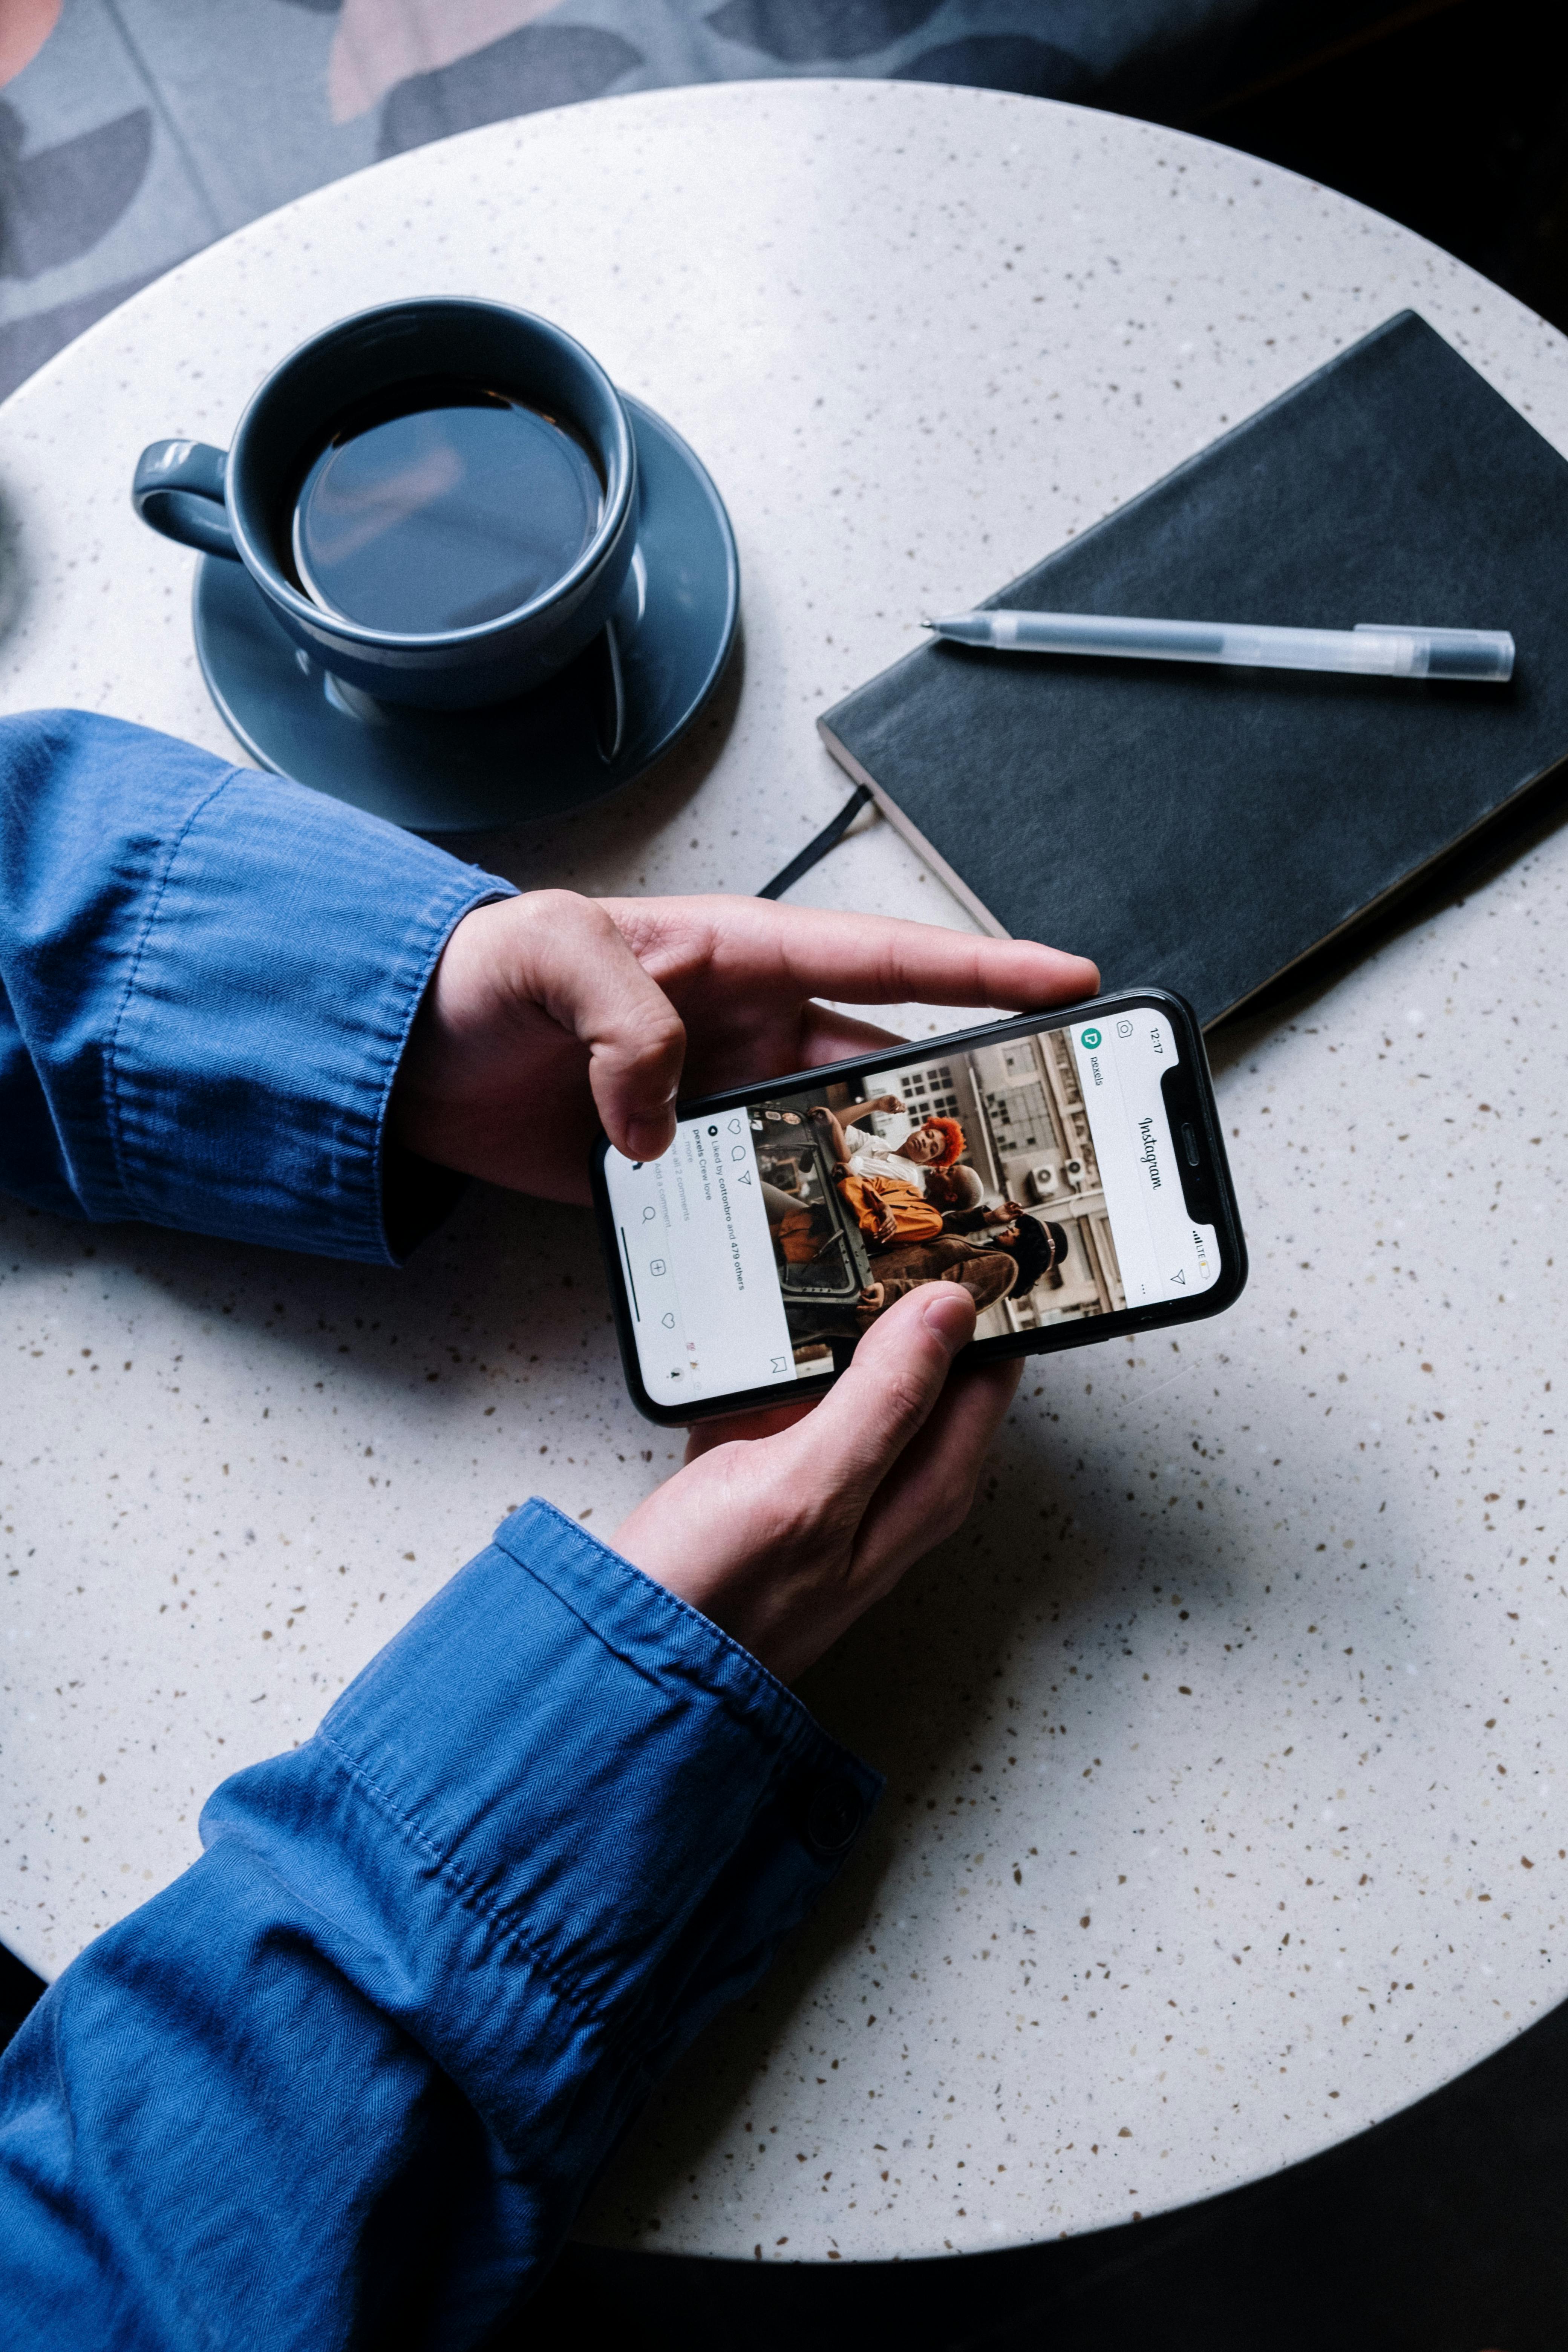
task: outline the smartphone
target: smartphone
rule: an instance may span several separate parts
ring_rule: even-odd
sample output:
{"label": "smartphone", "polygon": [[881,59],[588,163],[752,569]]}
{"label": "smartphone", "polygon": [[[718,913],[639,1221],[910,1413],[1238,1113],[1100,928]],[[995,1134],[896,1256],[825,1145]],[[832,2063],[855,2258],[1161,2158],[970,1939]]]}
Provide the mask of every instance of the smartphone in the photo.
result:
{"label": "smartphone", "polygon": [[639,1410],[665,1426],[820,1394],[845,1368],[860,1336],[912,1285],[939,1278],[963,1283],[976,1301],[975,1359],[1045,1352],[1213,1315],[1233,1304],[1247,1280],[1245,1245],[1200,1029],[1191,1007],[1173,992],[1149,988],[902,1045],[678,1106],[676,1140],[658,1161],[629,1161],[602,1139],[594,1161],[595,1193],[626,1381]]}

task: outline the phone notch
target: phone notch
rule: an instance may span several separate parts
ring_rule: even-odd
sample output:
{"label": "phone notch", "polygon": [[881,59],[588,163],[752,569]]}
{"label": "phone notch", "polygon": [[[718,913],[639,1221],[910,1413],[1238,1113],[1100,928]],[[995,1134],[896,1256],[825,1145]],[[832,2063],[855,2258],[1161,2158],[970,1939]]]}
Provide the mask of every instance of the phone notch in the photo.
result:
{"label": "phone notch", "polygon": [[1162,1074],[1161,1089],[1170,1132],[1177,1142],[1176,1162],[1187,1213],[1196,1223],[1215,1224],[1219,1218],[1218,1192],[1213,1171],[1213,1152],[1205,1147],[1207,1141],[1199,1085],[1192,1067],[1185,1061]]}

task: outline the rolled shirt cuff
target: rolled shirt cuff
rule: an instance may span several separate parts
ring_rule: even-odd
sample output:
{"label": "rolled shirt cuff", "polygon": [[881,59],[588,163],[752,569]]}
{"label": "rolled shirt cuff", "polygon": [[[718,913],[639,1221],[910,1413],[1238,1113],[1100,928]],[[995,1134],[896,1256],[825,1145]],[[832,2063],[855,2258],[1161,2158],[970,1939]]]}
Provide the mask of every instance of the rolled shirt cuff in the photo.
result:
{"label": "rolled shirt cuff", "polygon": [[368,1999],[406,2025],[514,2155],[534,2168],[551,2148],[566,2181],[588,2179],[657,2078],[716,2010],[746,1990],[836,1874],[879,1798],[881,1778],[829,1738],[791,1693],[719,1627],[537,1498],[504,1522],[493,1541],[363,1670],[302,1748],[226,1782],[202,1816],[209,1850],[238,1838],[305,1897]]}

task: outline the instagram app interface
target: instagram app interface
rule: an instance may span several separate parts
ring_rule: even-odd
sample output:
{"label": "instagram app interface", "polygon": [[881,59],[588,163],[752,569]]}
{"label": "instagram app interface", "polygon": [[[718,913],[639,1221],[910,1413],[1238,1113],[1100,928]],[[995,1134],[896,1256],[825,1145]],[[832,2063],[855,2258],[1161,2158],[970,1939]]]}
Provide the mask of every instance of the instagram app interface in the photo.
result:
{"label": "instagram app interface", "polygon": [[634,1163],[611,1150],[605,1171],[644,1385],[653,1402],[668,1405],[795,1381],[798,1371],[777,1277],[750,1119],[742,1111],[680,1122],[672,1148],[657,1161]]}

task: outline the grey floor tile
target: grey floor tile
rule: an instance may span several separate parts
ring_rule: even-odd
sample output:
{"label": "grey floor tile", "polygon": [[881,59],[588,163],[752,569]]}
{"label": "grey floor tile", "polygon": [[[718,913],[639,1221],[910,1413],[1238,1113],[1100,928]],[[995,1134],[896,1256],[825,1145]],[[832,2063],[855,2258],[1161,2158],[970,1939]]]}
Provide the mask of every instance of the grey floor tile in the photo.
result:
{"label": "grey floor tile", "polygon": [[100,0],[117,20],[128,49],[139,59],[157,94],[172,133],[181,143],[222,230],[232,229],[309,190],[373,162],[377,146],[374,113],[335,125],[328,107],[328,68],[338,13],[299,5],[299,0]]}
{"label": "grey floor tile", "polygon": [[216,235],[220,225],[161,118],[159,104],[121,37],[105,0],[73,0],[42,51],[0,97],[0,321],[16,320],[95,298],[104,289],[170,265]]}
{"label": "grey floor tile", "polygon": [[149,105],[149,93],[103,0],[68,0],[55,28],[31,62],[6,86],[5,96],[26,118],[32,145],[52,145],[94,128],[126,110]]}
{"label": "grey floor tile", "polygon": [[441,68],[403,79],[389,92],[381,106],[378,152],[386,156],[483,123],[608,94],[646,62],[642,52],[622,34],[601,26],[552,21],[521,26],[476,53]]}

